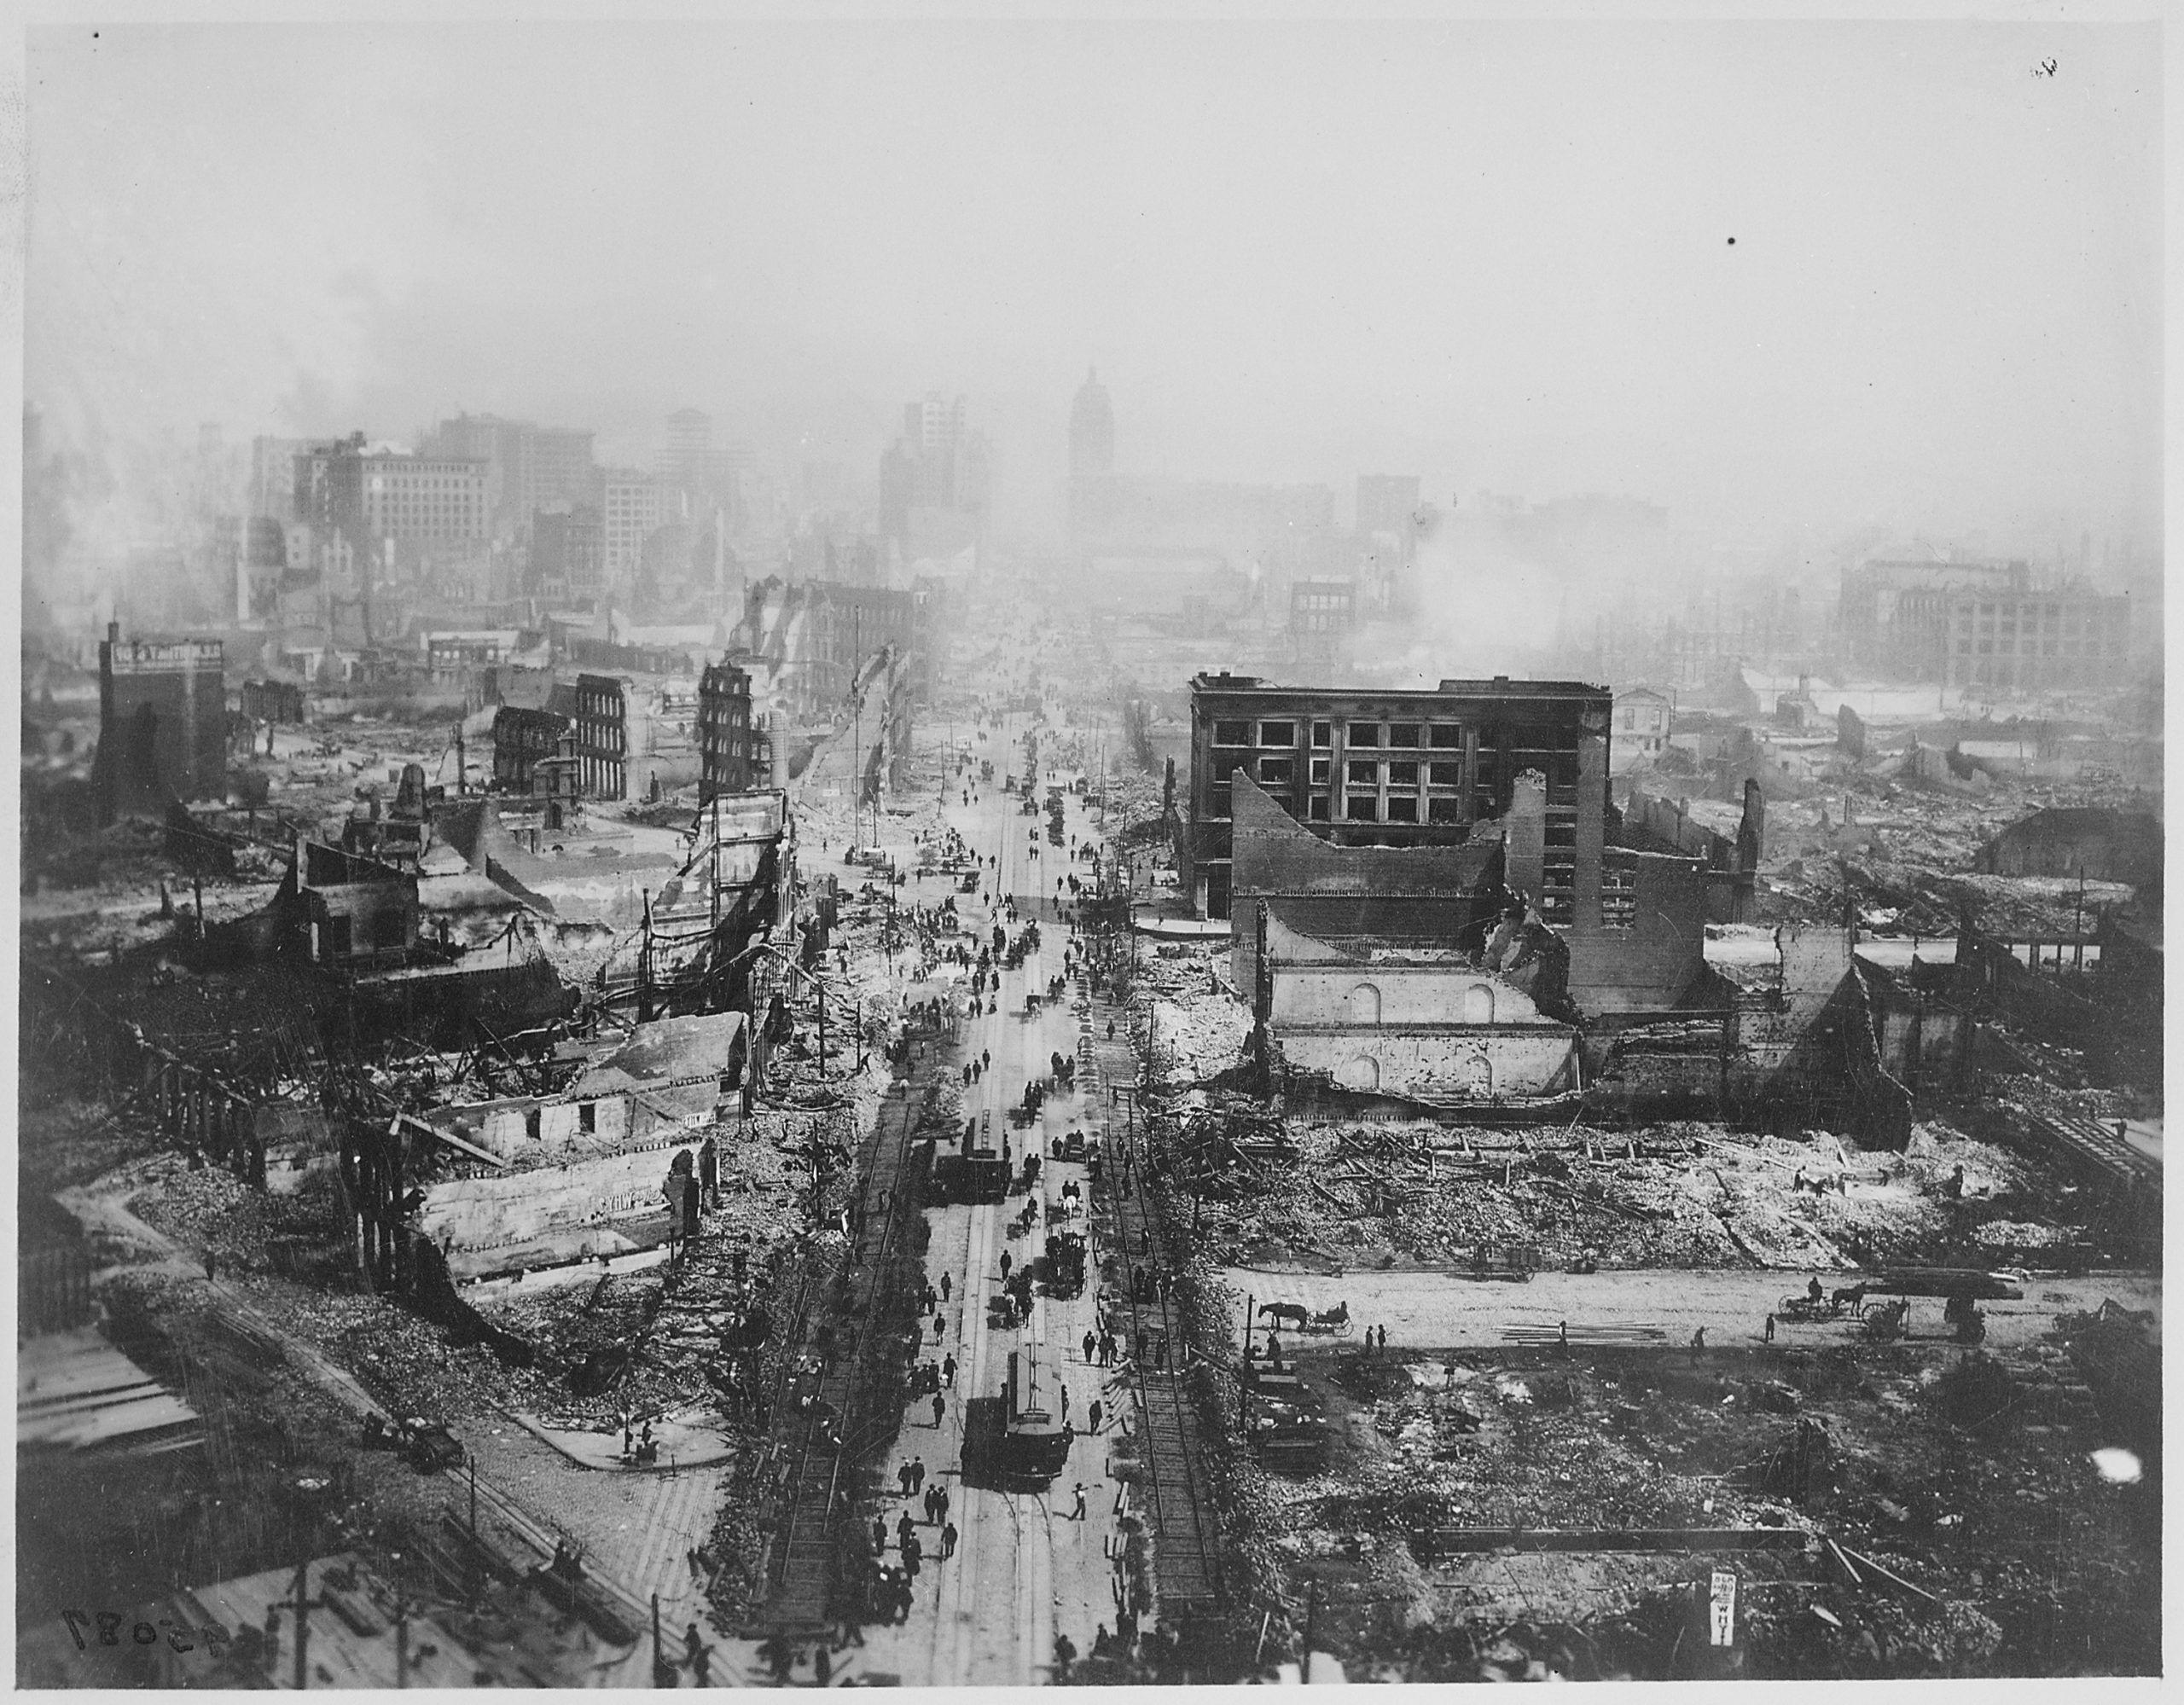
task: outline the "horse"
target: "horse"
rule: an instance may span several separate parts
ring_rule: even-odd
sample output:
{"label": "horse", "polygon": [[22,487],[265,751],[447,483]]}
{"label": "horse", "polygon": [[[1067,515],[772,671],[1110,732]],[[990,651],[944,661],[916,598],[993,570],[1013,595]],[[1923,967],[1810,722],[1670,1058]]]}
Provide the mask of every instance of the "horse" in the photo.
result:
{"label": "horse", "polygon": [[1862,1284],[1855,1287],[1835,1289],[1831,1295],[1831,1308],[1838,1314],[1847,1307],[1854,1317],[1862,1317],[1868,1287]]}
{"label": "horse", "polygon": [[1277,1302],[1263,1305],[1258,1311],[1262,1316],[1272,1316],[1279,1323],[1287,1325],[1292,1329],[1301,1329],[1310,1319],[1310,1312],[1301,1305],[1293,1303]]}

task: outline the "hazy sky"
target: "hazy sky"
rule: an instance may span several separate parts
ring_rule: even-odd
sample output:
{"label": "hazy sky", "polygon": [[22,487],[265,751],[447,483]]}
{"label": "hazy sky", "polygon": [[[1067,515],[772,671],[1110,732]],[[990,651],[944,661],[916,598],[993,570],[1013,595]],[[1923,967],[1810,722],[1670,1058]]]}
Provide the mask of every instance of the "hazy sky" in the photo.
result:
{"label": "hazy sky", "polygon": [[1878,521],[1965,528],[2048,510],[2158,536],[2161,393],[2160,46],[2152,27],[1618,24],[751,25],[68,27],[32,38],[26,387],[65,435],[89,419],[120,435],[218,419],[230,434],[363,429],[395,437],[458,406],[599,426],[605,455],[648,458],[659,416],[693,402],[785,456],[800,438],[865,467],[910,396],[961,390],[997,441],[1008,512],[1042,510],[1059,481],[1069,395],[1094,362],[1114,395],[1124,468],[1338,484],[1372,469],[1422,473],[1430,493],[1624,491],[1667,503],[1682,523],[1748,531]]}

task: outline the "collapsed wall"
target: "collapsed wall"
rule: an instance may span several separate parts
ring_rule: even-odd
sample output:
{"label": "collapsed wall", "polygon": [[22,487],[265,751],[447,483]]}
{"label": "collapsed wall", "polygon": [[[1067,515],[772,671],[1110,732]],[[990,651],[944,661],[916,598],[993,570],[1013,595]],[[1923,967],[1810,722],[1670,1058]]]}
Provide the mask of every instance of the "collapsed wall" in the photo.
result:
{"label": "collapsed wall", "polygon": [[[415,1229],[443,1253],[450,1275],[460,1284],[518,1266],[547,1266],[638,1246],[636,1240],[615,1231],[616,1222],[666,1213],[663,1190],[676,1151],[694,1146],[694,1134],[679,1131],[665,1140],[560,1165],[447,1179],[426,1186],[414,1221]],[[516,1259],[527,1250],[532,1259]]]}
{"label": "collapsed wall", "polygon": [[[1787,926],[1777,933],[1778,979],[1772,989],[1739,992],[1720,1010],[1618,1029],[1589,1060],[1594,1070],[1588,1106],[1627,1119],[1679,1114],[1722,1117],[1734,1122],[1774,1128],[1827,1128],[1850,1137],[1867,1149],[1901,1150],[1909,1140],[1914,1096],[1883,1047],[1890,993],[1876,994],[1854,956],[1850,934],[1838,928]],[[1951,1045],[1961,1061],[1969,1035],[1945,1010],[1934,1013],[1938,1070],[1947,1070]],[[1903,1043],[1928,1017],[1923,1010],[1906,1006],[1893,1063],[1901,1069]]]}

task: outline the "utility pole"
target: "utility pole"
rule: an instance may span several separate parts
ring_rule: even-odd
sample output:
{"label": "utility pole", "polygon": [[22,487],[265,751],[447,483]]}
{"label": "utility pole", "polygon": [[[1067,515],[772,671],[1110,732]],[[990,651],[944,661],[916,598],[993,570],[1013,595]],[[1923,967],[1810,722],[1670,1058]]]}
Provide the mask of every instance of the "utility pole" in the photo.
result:
{"label": "utility pole", "polygon": [[308,1650],[308,1611],[311,1605],[308,1595],[308,1570],[311,1549],[315,1524],[306,1529],[302,1554],[297,1563],[292,1599],[276,1602],[273,1608],[291,1608],[295,1612],[295,1633],[293,1686],[299,1691],[309,1687]]}
{"label": "utility pole", "polygon": [[860,679],[862,658],[861,645],[861,608],[853,608],[853,640],[851,687],[853,705],[853,843],[862,836],[863,757],[861,737],[862,691]]}
{"label": "utility pole", "polygon": [[1239,1371],[1239,1434],[1248,1441],[1248,1376],[1252,1351],[1252,1326],[1255,1297],[1247,1294],[1244,1325],[1245,1329],[1243,1360]]}
{"label": "utility pole", "polygon": [[392,1569],[390,1581],[394,1600],[393,1610],[396,1633],[397,1688],[407,1689],[409,1668],[407,1615],[409,1608],[405,1594],[398,1575],[400,1552],[392,1554]]}
{"label": "utility pole", "polygon": [[[474,1543],[477,1534],[477,1486],[475,1459],[471,1456],[468,1461],[469,1511],[469,1536]],[[478,1580],[477,1565],[477,1548],[473,1543],[468,1553],[466,1569],[468,1608],[474,1614],[476,1607]]]}

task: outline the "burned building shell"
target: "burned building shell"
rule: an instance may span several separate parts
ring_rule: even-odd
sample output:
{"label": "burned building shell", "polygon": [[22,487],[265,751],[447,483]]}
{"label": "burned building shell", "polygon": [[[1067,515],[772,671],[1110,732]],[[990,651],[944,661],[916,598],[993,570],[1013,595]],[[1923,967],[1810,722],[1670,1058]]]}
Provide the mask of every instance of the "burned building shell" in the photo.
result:
{"label": "burned building shell", "polygon": [[1536,771],[1545,786],[1535,884],[1525,890],[1548,922],[1560,925],[1596,915],[1608,797],[1607,744],[1612,699],[1606,688],[1566,681],[1444,681],[1435,692],[1380,693],[1284,687],[1228,674],[1198,676],[1192,683],[1192,775],[1177,862],[1187,890],[1204,916],[1229,917],[1232,902],[1231,803],[1233,779],[1240,772],[1314,834],[1336,846],[1448,847],[1469,840],[1473,824],[1508,812],[1519,775]]}

